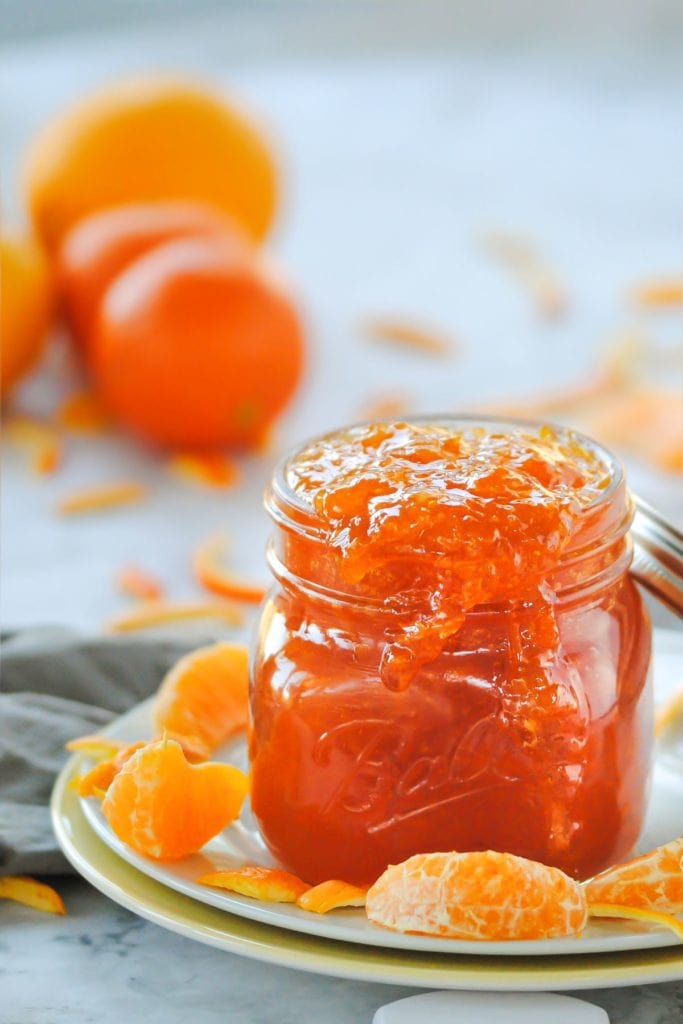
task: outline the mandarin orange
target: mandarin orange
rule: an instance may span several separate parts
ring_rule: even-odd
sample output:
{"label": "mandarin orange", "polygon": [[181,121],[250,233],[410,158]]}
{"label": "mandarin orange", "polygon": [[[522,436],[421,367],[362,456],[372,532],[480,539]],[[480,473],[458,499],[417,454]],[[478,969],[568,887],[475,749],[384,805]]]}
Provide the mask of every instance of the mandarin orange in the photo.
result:
{"label": "mandarin orange", "polygon": [[25,175],[29,206],[37,232],[48,248],[54,252],[68,229],[77,221],[95,211],[125,203],[165,199],[196,200],[210,203],[234,217],[254,240],[265,237],[276,207],[277,173],[269,142],[254,120],[233,103],[196,82],[166,77],[143,77],[108,84],[52,119],[36,137],[28,153]]}
{"label": "mandarin orange", "polygon": [[267,427],[289,401],[299,380],[303,358],[302,328],[295,306],[278,281],[259,259],[237,257],[233,246],[218,238],[194,237],[162,244],[135,261],[115,279],[103,296],[92,351],[93,368],[105,403],[130,430],[154,444],[176,448],[247,447],[257,444]]}
{"label": "mandarin orange", "polygon": [[1,368],[0,385],[3,398],[13,387],[37,362],[44,348],[53,310],[53,285],[50,269],[40,248],[32,240],[9,237],[0,237],[0,279],[2,292],[0,306],[0,348]]}

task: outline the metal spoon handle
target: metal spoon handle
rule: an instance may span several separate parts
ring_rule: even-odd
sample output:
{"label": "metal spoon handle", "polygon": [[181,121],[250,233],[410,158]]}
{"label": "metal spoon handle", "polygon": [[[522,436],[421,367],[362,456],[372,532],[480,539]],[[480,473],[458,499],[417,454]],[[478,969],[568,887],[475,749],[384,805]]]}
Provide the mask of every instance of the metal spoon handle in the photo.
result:
{"label": "metal spoon handle", "polygon": [[631,529],[634,546],[634,552],[631,573],[638,581],[679,616],[683,618],[683,534],[671,524],[658,512],[641,499],[634,495],[635,514]]}

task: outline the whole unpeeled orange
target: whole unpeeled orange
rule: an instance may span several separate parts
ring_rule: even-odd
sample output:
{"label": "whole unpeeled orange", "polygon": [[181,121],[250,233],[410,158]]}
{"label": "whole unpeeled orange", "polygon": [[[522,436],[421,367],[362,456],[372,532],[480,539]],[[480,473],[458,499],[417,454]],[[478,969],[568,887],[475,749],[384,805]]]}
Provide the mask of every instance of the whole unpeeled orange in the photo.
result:
{"label": "whole unpeeled orange", "polygon": [[219,94],[190,81],[161,77],[150,77],[113,83],[80,101],[47,124],[34,141],[28,155],[25,175],[29,206],[37,233],[51,251],[55,249],[70,226],[91,212],[122,203],[164,199],[188,199],[209,202],[233,216],[253,239],[262,239],[270,226],[276,205],[277,172],[269,144],[259,126],[239,108]]}
{"label": "whole unpeeled orange", "polygon": [[58,251],[58,283],[65,314],[78,348],[87,356],[102,296],[113,279],[137,258],[156,246],[172,239],[193,235],[217,235],[234,242],[237,251],[249,249],[247,237],[236,221],[217,208],[201,202],[168,200],[140,203],[128,203],[98,211],[82,219],[66,233]]}
{"label": "whole unpeeled orange", "polygon": [[93,371],[105,404],[129,429],[153,444],[181,448],[255,445],[291,397],[299,380],[303,359],[302,329],[296,308],[278,279],[255,254],[245,257],[236,253],[234,245],[207,236],[178,239],[152,249],[118,275],[102,297],[92,352]]}
{"label": "whole unpeeled orange", "polygon": [[0,329],[1,385],[3,397],[38,360],[44,348],[53,309],[53,289],[49,268],[39,246],[31,240],[7,236],[0,238]]}

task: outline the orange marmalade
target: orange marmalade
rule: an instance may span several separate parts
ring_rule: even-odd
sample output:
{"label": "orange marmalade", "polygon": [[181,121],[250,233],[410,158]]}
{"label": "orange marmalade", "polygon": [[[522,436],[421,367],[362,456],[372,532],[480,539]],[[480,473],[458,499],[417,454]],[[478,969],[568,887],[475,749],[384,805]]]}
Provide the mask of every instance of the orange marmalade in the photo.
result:
{"label": "orange marmalade", "polygon": [[550,426],[465,419],[366,424],[329,434],[301,448],[277,469],[266,504],[276,525],[268,557],[277,582],[264,606],[251,679],[252,807],[267,845],[284,866],[311,883],[334,877],[361,884],[372,882],[386,867],[419,852],[489,849],[512,852],[586,878],[629,854],[641,828],[651,752],[650,626],[638,592],[629,576],[631,506],[621,469],[610,453],[575,432]]}

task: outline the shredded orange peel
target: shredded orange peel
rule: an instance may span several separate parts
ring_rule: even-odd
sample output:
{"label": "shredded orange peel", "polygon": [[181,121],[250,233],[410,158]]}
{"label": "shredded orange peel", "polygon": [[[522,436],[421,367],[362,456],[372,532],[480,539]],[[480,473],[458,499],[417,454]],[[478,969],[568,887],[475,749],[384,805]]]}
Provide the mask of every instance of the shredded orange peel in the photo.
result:
{"label": "shredded orange peel", "polygon": [[107,631],[113,633],[122,633],[141,630],[175,622],[209,619],[219,620],[231,626],[239,626],[243,621],[243,613],[235,604],[225,601],[178,602],[163,601],[142,602],[131,611],[111,619],[107,625]]}
{"label": "shredded orange peel", "polygon": [[52,887],[26,876],[1,876],[0,881],[0,898],[11,900],[41,911],[59,915],[66,915],[66,910],[62,899]]}
{"label": "shredded orange peel", "polygon": [[61,464],[63,457],[63,442],[60,434],[54,427],[47,423],[27,416],[20,415],[8,419],[3,429],[5,437],[12,442],[25,446],[31,454],[31,466],[34,472],[40,475],[46,475],[55,471]]}
{"label": "shredded orange peel", "polygon": [[134,481],[123,481],[96,487],[80,490],[64,497],[56,504],[56,511],[63,516],[71,516],[123,506],[140,502],[148,495],[148,489],[143,485]]}
{"label": "shredded orange peel", "polygon": [[430,355],[442,357],[449,354],[453,349],[453,342],[444,334],[436,330],[420,324],[401,319],[386,317],[376,317],[367,320],[364,326],[364,335],[373,342],[386,343],[422,352]]}
{"label": "shredded orange peel", "polygon": [[173,473],[192,482],[215,488],[225,488],[234,485],[239,479],[239,470],[236,461],[226,454],[217,452],[195,453],[178,452],[169,459],[169,467]]}
{"label": "shredded orange peel", "polygon": [[227,536],[222,532],[211,536],[199,544],[193,555],[192,566],[197,581],[207,590],[220,596],[245,603],[259,604],[265,595],[266,588],[239,578],[223,567],[225,556],[228,546]]}
{"label": "shredded orange peel", "polygon": [[128,745],[123,741],[100,735],[86,735],[69,740],[65,745],[65,749],[71,752],[81,753],[97,761],[111,758]]}
{"label": "shredded orange peel", "polygon": [[605,903],[588,903],[588,913],[590,918],[609,918],[631,920],[651,924],[670,929],[683,940],[683,922],[670,914],[648,908]]}
{"label": "shredded orange peel", "polygon": [[647,308],[659,308],[676,307],[683,308],[683,278],[672,278],[653,279],[639,283],[632,289],[631,294],[633,300],[637,305]]}
{"label": "shredded orange peel", "polygon": [[312,913],[323,914],[335,909],[346,907],[364,907],[366,902],[367,889],[363,888],[338,880],[329,880],[307,889],[296,901],[296,905],[301,909]]}
{"label": "shredded orange peel", "polygon": [[226,890],[258,900],[270,902],[295,903],[310,887],[299,878],[283,870],[254,866],[247,866],[240,868],[215,872],[203,875],[198,880],[198,884]]}
{"label": "shredded orange peel", "polygon": [[654,726],[655,738],[661,737],[675,722],[680,721],[683,725],[683,684],[681,684],[671,697],[663,704],[655,709]]}
{"label": "shredded orange peel", "polygon": [[151,573],[136,565],[128,565],[121,568],[116,577],[116,584],[119,591],[125,595],[136,600],[148,601],[161,599],[164,593],[164,589],[161,583]]}
{"label": "shredded orange peel", "polygon": [[484,245],[497,260],[515,275],[530,293],[541,315],[549,319],[554,319],[565,313],[568,305],[568,295],[565,287],[558,277],[543,261],[534,244],[528,239],[504,232],[497,231],[487,233],[483,239]]}

